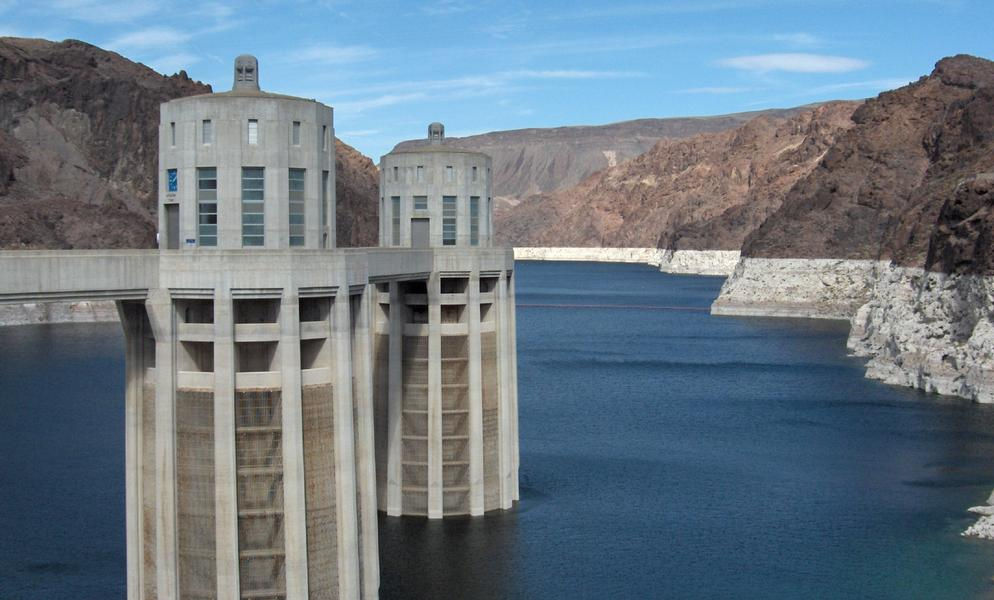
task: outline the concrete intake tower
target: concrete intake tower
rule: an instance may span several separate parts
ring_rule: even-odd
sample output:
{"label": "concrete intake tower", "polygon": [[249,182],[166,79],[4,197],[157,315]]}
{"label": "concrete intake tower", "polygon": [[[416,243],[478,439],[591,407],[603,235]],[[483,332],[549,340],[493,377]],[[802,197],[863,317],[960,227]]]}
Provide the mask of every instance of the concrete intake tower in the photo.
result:
{"label": "concrete intake tower", "polygon": [[110,299],[116,301],[126,338],[126,486],[128,599],[259,598],[302,600],[378,597],[377,511],[437,518],[511,508],[518,495],[517,394],[512,250],[492,248],[491,162],[486,155],[446,148],[441,128],[425,148],[388,154],[381,162],[380,248],[335,249],[335,155],[333,109],[315,101],[261,91],[258,60],[244,55],[236,58],[232,91],[177,99],[161,105],[159,135],[159,250],[110,251],[0,251],[0,303]]}

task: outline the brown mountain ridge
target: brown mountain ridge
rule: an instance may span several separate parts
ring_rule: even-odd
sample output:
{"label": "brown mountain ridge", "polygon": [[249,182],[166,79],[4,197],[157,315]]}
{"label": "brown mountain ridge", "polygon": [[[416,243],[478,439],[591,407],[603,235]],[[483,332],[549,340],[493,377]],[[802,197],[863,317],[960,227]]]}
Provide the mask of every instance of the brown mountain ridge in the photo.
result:
{"label": "brown mountain ridge", "polygon": [[[155,246],[159,104],[174,98],[211,92],[210,86],[192,80],[183,72],[165,77],[143,65],[78,40],[55,42],[36,39],[0,38],[0,248],[150,248]],[[376,243],[376,168],[369,159],[336,140],[336,182],[339,245],[371,245]]]}

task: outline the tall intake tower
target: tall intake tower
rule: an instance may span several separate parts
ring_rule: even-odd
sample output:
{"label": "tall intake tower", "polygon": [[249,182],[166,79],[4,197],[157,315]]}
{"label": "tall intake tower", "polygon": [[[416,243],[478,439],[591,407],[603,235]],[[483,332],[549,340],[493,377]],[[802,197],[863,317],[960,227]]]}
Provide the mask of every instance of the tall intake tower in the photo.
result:
{"label": "tall intake tower", "polygon": [[465,257],[425,279],[392,282],[382,288],[374,338],[376,384],[378,504],[390,515],[426,515],[432,519],[450,515],[479,515],[489,510],[509,508],[518,497],[517,392],[516,382],[514,284],[511,270],[492,271],[474,258],[473,249],[492,247],[492,207],[491,158],[484,154],[445,146],[443,124],[431,123],[428,144],[381,157],[380,247],[452,249],[453,255]]}
{"label": "tall intake tower", "polygon": [[[114,251],[0,251],[0,303],[115,300],[125,333],[126,365],[125,424],[128,599],[258,598],[300,600],[377,598],[379,582],[377,511],[435,517],[510,508],[518,495],[517,402],[514,321],[513,253],[492,247],[490,160],[484,155],[445,148],[441,127],[431,126],[438,143],[411,153],[396,152],[383,158],[383,196],[401,198],[402,242],[364,249],[335,250],[335,146],[332,108],[315,101],[261,91],[258,61],[249,55],[236,58],[232,91],[173,100],[161,106],[159,161],[159,249]],[[391,181],[395,165],[407,178]],[[380,228],[386,243],[396,230]]]}

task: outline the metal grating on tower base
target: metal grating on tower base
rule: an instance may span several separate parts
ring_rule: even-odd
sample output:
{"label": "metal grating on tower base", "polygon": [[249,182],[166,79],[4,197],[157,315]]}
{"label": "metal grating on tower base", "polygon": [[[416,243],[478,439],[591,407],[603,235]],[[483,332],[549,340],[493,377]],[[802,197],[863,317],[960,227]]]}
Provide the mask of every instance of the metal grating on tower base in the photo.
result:
{"label": "metal grating on tower base", "polygon": [[338,597],[338,542],[334,432],[334,391],[330,384],[303,387],[302,399],[304,466],[306,474],[305,495],[307,510],[307,537],[309,600],[332,600]]}

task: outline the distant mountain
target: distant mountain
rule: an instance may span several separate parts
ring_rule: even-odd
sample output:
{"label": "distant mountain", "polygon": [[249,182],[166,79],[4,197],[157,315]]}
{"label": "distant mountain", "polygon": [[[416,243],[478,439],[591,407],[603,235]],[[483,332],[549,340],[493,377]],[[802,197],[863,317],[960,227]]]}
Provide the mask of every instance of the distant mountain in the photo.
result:
{"label": "distant mountain", "polygon": [[[572,126],[501,131],[459,138],[450,137],[445,140],[446,145],[480,151],[490,155],[494,162],[494,188],[499,212],[529,196],[572,187],[592,173],[618,164],[645,153],[661,140],[687,138],[701,133],[722,131],[734,128],[760,115],[779,117],[794,115],[804,108],[790,108],[701,117],[642,119],[595,126]],[[426,144],[426,140],[411,140],[399,143],[396,150]]]}
{"label": "distant mountain", "polygon": [[[192,80],[183,72],[167,77],[116,54],[76,40],[57,42],[36,39],[0,38],[0,248],[150,248],[155,246],[159,104],[178,97],[212,92],[210,86]],[[337,148],[338,245],[376,243],[377,172],[372,162],[339,141]]]}
{"label": "distant mountain", "polygon": [[701,133],[682,139],[663,139],[642,155],[589,176],[578,185],[558,191],[531,196],[497,217],[497,237],[506,243],[519,246],[591,246],[737,250],[746,236],[779,207],[787,191],[814,168],[836,137],[852,125],[850,117],[858,102],[832,102],[813,107],[763,113],[724,131]]}

